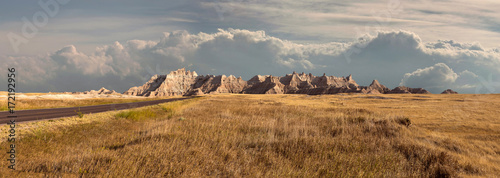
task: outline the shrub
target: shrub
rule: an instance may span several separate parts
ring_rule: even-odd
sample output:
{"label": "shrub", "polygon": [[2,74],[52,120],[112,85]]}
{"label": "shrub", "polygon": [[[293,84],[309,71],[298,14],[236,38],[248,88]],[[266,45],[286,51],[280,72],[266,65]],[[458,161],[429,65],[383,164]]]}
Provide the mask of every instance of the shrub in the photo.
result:
{"label": "shrub", "polygon": [[409,127],[411,125],[411,121],[408,117],[404,117],[402,118],[398,118],[397,117],[396,122],[407,127]]}
{"label": "shrub", "polygon": [[84,114],[80,111],[80,107],[78,111],[75,110],[75,111],[77,114],[79,118],[83,118],[84,116]]}

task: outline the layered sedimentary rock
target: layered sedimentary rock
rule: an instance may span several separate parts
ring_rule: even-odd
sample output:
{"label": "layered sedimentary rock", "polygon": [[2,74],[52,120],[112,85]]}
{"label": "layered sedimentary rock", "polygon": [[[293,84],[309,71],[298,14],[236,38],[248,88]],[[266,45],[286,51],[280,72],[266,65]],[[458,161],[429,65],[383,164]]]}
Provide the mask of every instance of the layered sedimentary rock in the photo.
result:
{"label": "layered sedimentary rock", "polygon": [[385,94],[431,94],[430,92],[422,88],[411,88],[403,86],[399,86],[388,92]]}
{"label": "layered sedimentary rock", "polygon": [[252,94],[309,94],[313,95],[322,94],[348,93],[349,92],[360,92],[361,90],[356,82],[352,78],[352,76],[344,77],[340,77],[328,76],[324,75],[320,77],[309,74],[298,74],[294,72],[283,77],[267,76],[262,76],[258,75],[254,77],[248,81],[248,86],[244,89],[243,93]]}
{"label": "layered sedimentary rock", "polygon": [[200,88],[196,88],[198,89],[194,89],[189,91],[184,95],[189,96],[199,96],[204,95],[204,93]]}
{"label": "layered sedimentary rock", "polygon": [[215,76],[213,75],[202,76],[204,75],[197,77],[191,87],[192,93],[195,89],[197,91],[201,91],[204,93],[208,93],[212,94],[217,93],[241,93],[244,88],[247,84],[246,80],[245,82],[241,77],[236,78],[235,76],[231,75],[228,77],[224,75]]}
{"label": "layered sedimentary rock", "polygon": [[102,88],[96,91],[97,90],[93,90],[81,92],[64,92],[67,94],[87,94],[96,95],[113,94],[120,94],[118,93],[117,92],[113,90],[109,90],[103,87]]}
{"label": "layered sedimentary rock", "polygon": [[390,90],[390,89],[383,85],[378,82],[378,80],[373,80],[371,84],[367,87],[362,89],[362,93],[371,94],[384,94],[389,92]]}
{"label": "layered sedimentary rock", "polygon": [[252,78],[247,82],[247,86],[244,89],[242,93],[249,94],[283,94],[285,85],[284,85],[279,81],[279,77],[269,76],[263,76],[257,75]]}
{"label": "layered sedimentary rock", "polygon": [[457,94],[459,93],[450,89],[448,89],[444,91],[440,94]]}
{"label": "layered sedimentary rock", "polygon": [[123,93],[124,94],[128,95],[143,96],[149,95],[152,91],[154,91],[165,81],[166,77],[166,75],[153,75],[150,80],[143,85],[130,88],[130,89]]}
{"label": "layered sedimentary rock", "polygon": [[187,71],[183,68],[176,71],[173,71],[166,75],[156,75],[151,78],[148,82],[141,86],[133,87],[123,93],[129,95],[142,96],[148,96],[152,97],[157,96],[171,96],[184,95],[187,91],[191,89],[191,85],[195,82],[198,75],[194,72]]}
{"label": "layered sedimentary rock", "polygon": [[173,71],[166,75],[165,79],[161,84],[159,87],[154,90],[151,90],[151,92],[145,94],[145,96],[171,96],[184,95],[187,91],[191,89],[191,85],[195,82],[198,76],[196,72],[192,71],[194,72],[187,71],[183,68],[176,71]]}
{"label": "layered sedimentary rock", "polygon": [[109,90],[103,87],[101,89],[96,92],[99,94],[120,94],[118,93],[117,92],[113,90]]}
{"label": "layered sedimentary rock", "polygon": [[426,90],[421,88],[410,88],[401,86],[391,90],[374,79],[370,86],[360,86],[356,83],[351,74],[347,77],[324,76],[316,76],[309,74],[293,72],[282,77],[267,75],[263,76],[257,75],[246,82],[240,77],[221,75],[216,76],[212,75],[203,75],[199,76],[194,72],[187,71],[183,68],[176,71],[173,71],[166,75],[155,75],[144,85],[131,88],[123,94],[139,96],[171,96],[186,95],[186,96],[207,94],[228,93],[261,94],[308,94],[312,95],[325,94],[348,93],[381,94],[393,93],[424,94],[430,93]]}
{"label": "layered sedimentary rock", "polygon": [[131,88],[123,93],[128,95],[145,96],[153,97],[154,96],[168,96],[191,95],[211,94],[218,93],[241,93],[244,87],[247,86],[247,82],[240,77],[220,75],[216,76],[212,75],[200,76],[195,72],[187,71],[183,68],[176,71],[173,71],[166,75],[155,75],[145,84],[141,86]]}

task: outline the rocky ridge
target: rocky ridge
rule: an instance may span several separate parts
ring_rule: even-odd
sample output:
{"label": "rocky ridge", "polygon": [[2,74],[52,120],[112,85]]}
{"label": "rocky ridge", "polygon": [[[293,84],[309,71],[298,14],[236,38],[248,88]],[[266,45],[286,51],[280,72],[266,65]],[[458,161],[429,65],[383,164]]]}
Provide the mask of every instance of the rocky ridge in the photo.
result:
{"label": "rocky ridge", "polygon": [[260,94],[307,94],[312,95],[346,93],[379,94],[427,94],[431,93],[422,88],[412,88],[401,86],[395,88],[391,90],[375,80],[368,86],[359,86],[355,81],[351,75],[344,77],[326,76],[326,73],[321,76],[316,76],[303,73],[299,74],[295,72],[283,76],[261,75],[257,75],[247,81],[244,80],[240,77],[221,75],[199,75],[195,72],[187,71],[183,68],[165,75],[156,75],[143,85],[131,88],[122,94],[128,95],[154,97],[159,96],[186,96],[210,94],[225,93]]}
{"label": "rocky ridge", "polygon": [[422,88],[411,88],[403,86],[399,86],[395,88],[384,94],[431,94],[430,92]]}
{"label": "rocky ridge", "polygon": [[119,93],[114,90],[109,90],[103,87],[102,88],[96,91],[97,90],[93,90],[81,92],[65,92],[65,94],[78,94],[95,95],[104,95],[117,94],[121,94]]}
{"label": "rocky ridge", "polygon": [[457,94],[459,93],[450,89],[446,89],[448,90],[444,90],[441,94]]}

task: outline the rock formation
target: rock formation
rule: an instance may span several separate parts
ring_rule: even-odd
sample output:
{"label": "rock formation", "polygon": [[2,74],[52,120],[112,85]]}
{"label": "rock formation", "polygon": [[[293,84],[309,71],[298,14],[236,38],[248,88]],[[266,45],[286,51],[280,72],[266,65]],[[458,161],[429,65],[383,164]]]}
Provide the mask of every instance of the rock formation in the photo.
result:
{"label": "rock formation", "polygon": [[192,90],[191,90],[186,93],[185,95],[188,96],[199,96],[204,95],[203,91],[199,88],[197,88]]}
{"label": "rock formation", "polygon": [[247,82],[247,86],[244,88],[243,93],[248,94],[283,94],[285,85],[280,82],[278,77],[268,76],[262,76],[258,75],[256,76],[255,76]]}
{"label": "rock formation", "polygon": [[390,89],[383,85],[378,82],[378,80],[373,80],[371,84],[367,87],[362,89],[362,93],[371,94],[384,94],[390,92]]}
{"label": "rock formation", "polygon": [[150,92],[155,90],[165,81],[166,77],[166,75],[155,75],[147,82],[142,86],[134,87],[131,88],[122,94],[130,95],[143,96],[149,96]]}
{"label": "rock formation", "polygon": [[404,86],[399,86],[388,92],[385,94],[431,94],[430,92],[422,88],[411,88]]}
{"label": "rock formation", "polygon": [[440,94],[458,94],[458,92],[452,90],[452,89],[448,89],[444,91]]}
{"label": "rock formation", "polygon": [[204,93],[208,93],[212,94],[219,93],[241,93],[244,88],[247,84],[246,80],[245,82],[241,77],[236,78],[235,76],[231,75],[228,77],[224,75],[215,76],[213,75],[208,75],[206,76],[201,76],[197,77],[195,81],[191,85],[191,90],[196,90],[198,89]]}
{"label": "rock formation", "polygon": [[207,94],[228,93],[259,94],[307,94],[311,95],[326,94],[349,93],[380,94],[394,93],[423,94],[430,93],[426,90],[421,88],[410,88],[401,86],[391,90],[374,79],[370,86],[360,86],[356,83],[351,74],[347,77],[324,76],[315,76],[303,73],[299,74],[295,72],[286,75],[282,77],[267,75],[263,76],[257,75],[246,82],[240,77],[221,75],[216,76],[212,75],[203,75],[199,76],[194,72],[187,71],[183,68],[176,71],[173,71],[166,75],[155,75],[147,82],[143,86],[132,87],[123,94],[139,96],[178,96],[182,95],[186,96]]}
{"label": "rock formation", "polygon": [[312,95],[323,94],[329,94],[353,92],[360,92],[361,90],[356,82],[353,80],[351,75],[347,77],[341,77],[328,76],[324,75],[320,77],[309,74],[298,74],[294,72],[291,74],[289,74],[283,77],[267,76],[262,76],[258,75],[254,77],[248,81],[248,85],[242,93],[255,94],[308,94]]}
{"label": "rock formation", "polygon": [[120,94],[118,93],[117,92],[113,90],[109,90],[103,87],[101,89],[97,91],[97,94]]}
{"label": "rock formation", "polygon": [[190,89],[192,84],[194,84],[198,76],[195,72],[186,71],[184,68],[176,71],[173,71],[166,75],[155,75],[147,82],[143,86],[133,87],[123,93],[129,95],[144,96],[148,96],[152,97],[157,96],[171,96],[184,95]]}
{"label": "rock formation", "polygon": [[117,92],[113,90],[109,90],[103,87],[102,88],[96,91],[97,90],[93,90],[81,92],[70,92],[72,93],[66,92],[66,94],[85,94],[96,95],[113,94],[120,94],[118,93]]}

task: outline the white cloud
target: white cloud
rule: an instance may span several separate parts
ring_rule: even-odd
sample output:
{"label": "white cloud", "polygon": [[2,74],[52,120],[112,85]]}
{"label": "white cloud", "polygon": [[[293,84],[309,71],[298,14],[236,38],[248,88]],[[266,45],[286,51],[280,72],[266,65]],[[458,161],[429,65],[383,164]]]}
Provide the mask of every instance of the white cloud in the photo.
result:
{"label": "white cloud", "polygon": [[479,76],[474,73],[467,70],[463,71],[458,74],[459,76],[455,82],[454,85],[455,83],[456,88],[463,89],[470,89],[474,88],[478,86],[478,78]]}
{"label": "white cloud", "polygon": [[478,76],[472,72],[467,70],[463,71],[458,74],[453,71],[450,67],[443,63],[437,63],[435,65],[421,69],[418,69],[410,73],[406,73],[401,81],[400,85],[403,86],[416,87],[420,87],[425,88],[434,93],[437,93],[450,88],[459,91],[471,92],[471,89],[477,87]]}
{"label": "white cloud", "polygon": [[[164,34],[158,41],[138,40],[130,40],[123,43],[118,42],[100,47],[91,53],[80,52],[75,46],[71,45],[46,55],[30,56],[1,56],[1,67],[16,67],[22,77],[22,89],[26,91],[66,91],[87,90],[104,87],[121,91],[135,85],[140,85],[152,75],[159,73],[165,73],[183,67],[196,71],[200,74],[229,74],[240,75],[247,79],[257,74],[283,75],[292,71],[302,71],[319,75],[325,73],[338,76],[353,74],[360,85],[367,85],[375,78],[389,87],[394,87],[400,84],[407,84],[412,87],[420,87],[437,90],[446,87],[467,89],[476,86],[478,76],[500,75],[500,53],[498,48],[489,49],[483,47],[478,43],[461,43],[453,41],[439,41],[432,43],[425,43],[416,33],[405,31],[394,31],[380,32],[375,35],[366,35],[358,41],[342,43],[336,42],[317,44],[298,43],[268,35],[263,31],[254,31],[239,29],[219,29],[219,32],[191,34],[186,31],[176,31]],[[492,83],[500,79],[493,78]],[[457,74],[453,71],[463,71]]]}
{"label": "white cloud", "polygon": [[458,76],[453,70],[443,63],[438,63],[434,65],[423,69],[418,69],[411,73],[406,73],[401,81],[400,85],[403,86],[416,87],[420,87],[429,89],[440,88],[445,88],[449,86],[455,82]]}

